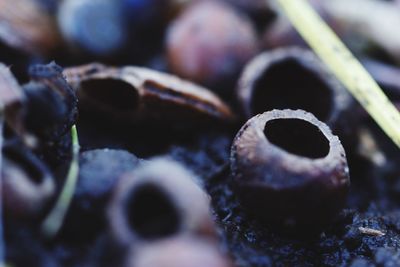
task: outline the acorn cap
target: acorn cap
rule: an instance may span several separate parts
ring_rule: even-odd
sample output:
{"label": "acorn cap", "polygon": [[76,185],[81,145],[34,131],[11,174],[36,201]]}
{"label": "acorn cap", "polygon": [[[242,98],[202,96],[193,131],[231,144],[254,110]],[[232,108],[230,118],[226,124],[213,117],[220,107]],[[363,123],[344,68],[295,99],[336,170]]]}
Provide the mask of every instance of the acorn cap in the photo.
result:
{"label": "acorn cap", "polygon": [[102,111],[105,116],[109,116],[129,124],[138,120],[153,119],[175,122],[184,122],[188,124],[199,124],[201,120],[230,122],[233,118],[233,114],[229,107],[213,93],[206,89],[168,74],[140,67],[109,67],[97,63],[88,65],[66,69],[65,73],[68,81],[76,90],[84,108]]}
{"label": "acorn cap", "polygon": [[111,234],[116,243],[126,248],[133,244],[140,244],[144,242],[149,242],[173,236],[185,234],[205,236],[215,238],[214,224],[210,212],[210,199],[197,183],[193,175],[180,165],[173,161],[161,158],[156,158],[143,164],[132,172],[125,175],[120,180],[109,205],[107,214]]}
{"label": "acorn cap", "polygon": [[350,120],[351,116],[346,116],[353,102],[352,98],[346,90],[336,78],[331,74],[317,57],[309,50],[296,47],[288,47],[274,50],[262,53],[249,62],[244,70],[238,83],[237,91],[237,95],[242,108],[247,118],[274,109],[302,109],[312,113],[320,120],[324,122],[330,126],[335,133],[338,130],[347,132],[346,121]]}
{"label": "acorn cap", "polygon": [[248,211],[265,223],[275,225],[283,228],[316,230],[331,222],[344,205],[350,184],[349,173],[345,152],[337,136],[333,135],[327,125],[318,120],[310,113],[300,110],[274,110],[256,116],[249,120],[241,129],[234,140],[231,152],[231,166],[234,186],[240,201]]}

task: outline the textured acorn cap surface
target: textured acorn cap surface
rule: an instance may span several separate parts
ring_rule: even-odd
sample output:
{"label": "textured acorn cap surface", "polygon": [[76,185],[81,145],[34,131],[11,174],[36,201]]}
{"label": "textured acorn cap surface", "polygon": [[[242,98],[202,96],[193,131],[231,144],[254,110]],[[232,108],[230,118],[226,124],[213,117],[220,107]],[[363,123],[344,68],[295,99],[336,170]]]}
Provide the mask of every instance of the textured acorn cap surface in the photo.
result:
{"label": "textured acorn cap surface", "polygon": [[109,67],[97,63],[66,69],[65,74],[68,82],[76,89],[81,100],[85,102],[88,106],[105,111],[114,115],[115,118],[124,118],[125,122],[129,122],[147,118],[153,118],[171,121],[181,121],[186,118],[187,124],[197,119],[199,120],[204,119],[230,122],[233,118],[233,114],[229,107],[218,97],[210,91],[204,88],[178,78],[172,75],[140,67]]}
{"label": "textured acorn cap surface", "polygon": [[185,234],[215,238],[215,230],[210,211],[210,199],[201,188],[199,182],[193,174],[174,161],[162,158],[156,158],[147,162],[143,162],[140,167],[122,177],[115,190],[107,212],[110,230],[113,237],[118,244],[126,247],[134,243],[139,244],[146,242],[155,241],[173,236]]}
{"label": "textured acorn cap surface", "polygon": [[274,109],[302,109],[312,113],[320,120],[326,123],[335,131],[339,128],[343,130],[343,122],[353,102],[350,96],[346,90],[340,83],[326,68],[313,52],[309,50],[296,47],[287,47],[261,53],[250,61],[245,68],[238,83],[237,90],[237,94],[239,102],[247,118]]}
{"label": "textured acorn cap surface", "polygon": [[[319,121],[310,113],[299,110],[274,110],[256,116],[249,120],[238,133],[234,140],[231,152],[231,167],[234,185],[240,201],[251,213],[265,221],[292,227],[301,226],[311,227],[327,224],[341,210],[344,205],[350,183],[347,162],[344,150],[337,136],[333,135],[327,125]],[[268,131],[272,131],[274,123],[279,128],[281,123],[284,132],[280,132],[274,138],[274,142],[268,139]],[[296,131],[300,131],[300,135],[305,133],[309,135],[308,139],[295,139]],[[288,141],[295,140],[289,148],[278,140]],[[292,125],[288,126],[289,132],[284,127],[285,120],[299,129],[293,129]],[[277,139],[279,144],[275,144]]]}

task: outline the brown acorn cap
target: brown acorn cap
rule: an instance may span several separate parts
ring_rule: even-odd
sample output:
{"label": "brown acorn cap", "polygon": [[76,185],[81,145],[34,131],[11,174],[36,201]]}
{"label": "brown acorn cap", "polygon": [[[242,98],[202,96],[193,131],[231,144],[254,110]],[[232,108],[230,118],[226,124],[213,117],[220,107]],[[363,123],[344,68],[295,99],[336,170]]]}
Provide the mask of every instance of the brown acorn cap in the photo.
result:
{"label": "brown acorn cap", "polygon": [[185,123],[197,123],[202,120],[229,121],[233,120],[233,114],[229,107],[220,100],[215,94],[204,88],[187,81],[182,80],[172,75],[140,67],[109,67],[95,63],[88,65],[66,69],[65,74],[68,81],[77,91],[79,99],[83,102],[83,107],[101,111],[105,114],[112,114],[113,118],[122,120],[126,123],[147,119],[156,119],[177,122],[182,122],[186,119]]}
{"label": "brown acorn cap", "polygon": [[310,50],[292,47],[272,50],[262,53],[249,62],[241,76],[238,84],[237,91],[238,99],[247,118],[274,109],[301,109],[313,113],[317,118],[330,126],[335,133],[338,129],[348,131],[345,121],[350,118],[343,116],[346,112],[348,112],[353,102],[352,98],[341,84],[326,68],[316,56]]}
{"label": "brown acorn cap", "polygon": [[337,136],[334,136],[328,126],[315,118],[312,114],[301,110],[274,110],[256,116],[249,120],[241,129],[234,140],[231,152],[231,166],[234,186],[240,201],[248,211],[265,223],[289,229],[308,229],[315,230],[328,224],[344,206],[350,183],[348,166],[344,150]]}
{"label": "brown acorn cap", "polygon": [[156,158],[144,163],[132,172],[125,175],[120,179],[108,208],[107,214],[111,236],[118,245],[126,248],[133,244],[155,241],[173,236],[185,234],[205,236],[215,238],[214,224],[210,212],[210,199],[194,179],[193,175],[180,165],[173,161],[161,158]]}

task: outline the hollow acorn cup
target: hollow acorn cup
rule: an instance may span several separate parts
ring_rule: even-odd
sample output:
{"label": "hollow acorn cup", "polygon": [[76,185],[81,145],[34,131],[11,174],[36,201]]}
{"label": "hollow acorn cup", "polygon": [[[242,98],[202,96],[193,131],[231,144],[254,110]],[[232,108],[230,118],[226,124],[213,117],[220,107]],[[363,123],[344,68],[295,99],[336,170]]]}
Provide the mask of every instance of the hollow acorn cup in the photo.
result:
{"label": "hollow acorn cup", "polygon": [[140,67],[123,67],[119,68],[109,67],[97,63],[66,69],[65,74],[68,81],[76,90],[83,108],[95,110],[105,116],[110,116],[115,119],[127,124],[142,120],[149,119],[172,122],[180,122],[184,120],[186,124],[198,124],[204,121],[218,121],[229,122],[233,120],[233,114],[229,107],[220,100],[215,94],[204,88],[171,75]]}
{"label": "hollow acorn cup", "polygon": [[320,61],[311,51],[295,47],[289,47],[265,52],[257,56],[247,65],[240,78],[237,89],[237,96],[243,110],[247,118],[274,109],[301,109],[312,113],[320,120],[326,123],[337,135],[337,131],[348,131],[348,127],[344,126],[351,116],[347,114],[353,102],[350,96],[346,90],[332,74],[327,71]]}
{"label": "hollow acorn cup", "polygon": [[140,167],[122,177],[118,184],[108,207],[107,216],[111,235],[116,244],[126,248],[131,246],[184,234],[215,238],[214,224],[210,212],[210,199],[194,179],[193,175],[180,165],[173,161],[161,158],[156,158],[146,162],[142,163]]}
{"label": "hollow acorn cup", "polygon": [[274,110],[256,116],[249,120],[241,129],[234,140],[231,152],[231,167],[234,186],[241,204],[251,213],[265,223],[280,227],[286,230],[308,229],[314,231],[319,229],[332,221],[337,214],[344,206],[350,183],[348,167],[345,152],[337,136],[333,135],[327,125],[318,120],[310,113],[299,110]]}

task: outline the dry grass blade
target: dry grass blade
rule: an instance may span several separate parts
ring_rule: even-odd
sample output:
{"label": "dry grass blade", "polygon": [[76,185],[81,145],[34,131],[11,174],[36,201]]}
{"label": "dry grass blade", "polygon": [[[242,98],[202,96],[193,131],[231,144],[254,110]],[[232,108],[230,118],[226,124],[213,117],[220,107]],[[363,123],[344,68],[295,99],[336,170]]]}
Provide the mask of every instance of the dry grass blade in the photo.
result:
{"label": "dry grass blade", "polygon": [[45,219],[42,225],[42,232],[47,238],[51,239],[58,233],[62,226],[65,217],[73,197],[75,190],[79,172],[79,143],[77,131],[75,125],[71,128],[72,146],[72,159],[69,170],[67,175],[65,184],[57,201],[54,207],[49,214]]}

